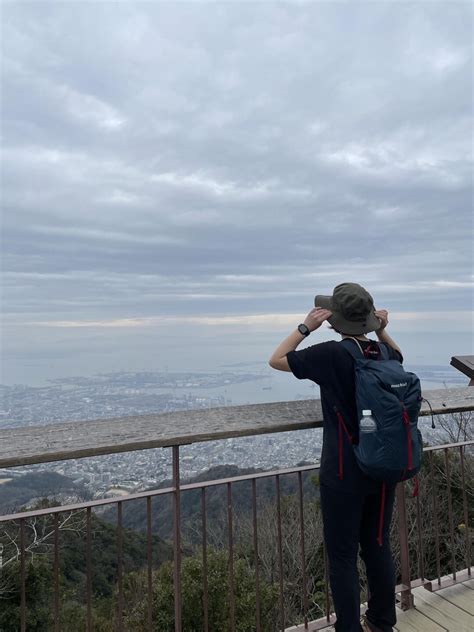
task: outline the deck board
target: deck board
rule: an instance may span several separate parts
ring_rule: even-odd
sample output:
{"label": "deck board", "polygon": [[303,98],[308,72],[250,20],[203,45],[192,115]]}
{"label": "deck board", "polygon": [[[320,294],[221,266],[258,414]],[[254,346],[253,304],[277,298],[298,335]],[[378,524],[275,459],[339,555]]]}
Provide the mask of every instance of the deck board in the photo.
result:
{"label": "deck board", "polygon": [[[415,608],[404,611],[397,607],[397,622],[393,632],[474,632],[474,616],[469,613],[473,610],[474,599],[472,595],[474,583],[474,578],[439,590],[435,592],[431,592],[421,586],[412,590],[415,602]],[[311,631],[334,632],[334,626],[326,623],[325,618],[310,622],[308,629],[301,625],[287,628],[286,632],[304,632]],[[361,613],[365,611],[365,604],[362,604]]]}
{"label": "deck board", "polygon": [[[444,588],[440,593],[440,596],[459,608],[463,609],[468,614],[474,616],[474,596],[471,591],[460,590],[459,585],[455,585]],[[473,623],[473,630],[474,628],[474,621]]]}
{"label": "deck board", "polygon": [[[439,594],[428,592],[424,587],[420,587],[413,590],[417,610],[426,616],[437,622],[447,630],[454,632],[471,632],[474,628],[474,617],[464,610],[442,597],[442,593],[447,589],[439,590]],[[468,590],[460,584],[454,587],[460,592]]]}
{"label": "deck board", "polygon": [[[415,608],[404,611],[397,607],[397,621],[394,632],[474,632],[474,617],[471,613],[474,609],[474,596],[472,595],[474,583],[474,579],[461,583],[447,587],[433,593],[421,586],[412,590],[415,601]],[[333,632],[334,626],[324,627],[324,632]],[[298,630],[303,629],[303,625]]]}
{"label": "deck board", "polygon": [[397,620],[396,629],[399,632],[446,632],[447,628],[437,623],[416,608],[405,611],[403,611],[397,608]]}

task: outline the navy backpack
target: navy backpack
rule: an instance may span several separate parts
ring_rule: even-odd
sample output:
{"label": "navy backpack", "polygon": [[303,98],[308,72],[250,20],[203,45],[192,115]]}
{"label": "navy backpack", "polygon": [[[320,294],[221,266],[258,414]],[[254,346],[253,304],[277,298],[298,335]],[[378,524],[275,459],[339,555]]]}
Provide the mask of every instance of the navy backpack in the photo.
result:
{"label": "navy backpack", "polygon": [[354,359],[356,400],[358,419],[362,417],[362,410],[370,409],[377,426],[376,431],[368,433],[359,432],[359,443],[352,446],[359,466],[363,472],[372,478],[387,484],[393,484],[414,477],[420,471],[423,449],[422,437],[418,427],[418,417],[421,406],[422,396],[419,378],[413,373],[406,371],[398,360],[390,359],[388,350],[383,342],[378,345],[381,355],[377,360],[368,358],[355,338],[344,338],[341,343]]}
{"label": "navy backpack", "polygon": [[[370,346],[364,351],[356,338],[344,338],[341,343],[354,359],[356,407],[359,421],[362,416],[362,411],[369,409],[377,427],[374,432],[359,432],[359,443],[355,442],[348,430],[341,412],[335,407],[339,425],[339,478],[343,479],[343,434],[345,433],[353,448],[358,465],[365,474],[381,483],[381,499],[377,541],[381,547],[383,542],[384,514],[386,487],[416,476],[420,469],[423,450],[422,437],[417,425],[422,399],[420,381],[414,373],[407,372],[398,360],[390,358],[388,349],[383,342],[377,345],[377,360],[370,357],[375,350]],[[415,478],[415,490],[413,495],[417,495],[419,487]]]}

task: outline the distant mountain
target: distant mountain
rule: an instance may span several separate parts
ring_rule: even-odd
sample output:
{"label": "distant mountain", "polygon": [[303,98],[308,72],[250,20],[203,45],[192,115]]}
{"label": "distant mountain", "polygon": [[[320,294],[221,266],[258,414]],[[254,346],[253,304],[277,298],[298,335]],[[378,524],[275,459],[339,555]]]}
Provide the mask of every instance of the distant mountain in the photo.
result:
{"label": "distant mountain", "polygon": [[[181,523],[190,544],[200,544],[201,509],[201,489],[181,491]],[[165,540],[171,540],[173,536],[173,516],[172,493],[152,499],[152,531]],[[208,524],[215,525],[215,529],[225,529],[227,517],[227,484],[209,486],[206,491],[206,513]],[[190,479],[182,480],[181,485],[264,472],[264,470],[252,468],[243,469],[235,465],[218,465]],[[147,518],[145,500],[123,502],[123,523],[125,527],[139,531],[145,531]],[[232,484],[232,505],[234,515],[252,514],[252,481],[243,481]],[[257,507],[275,498],[276,494],[275,476],[257,479]],[[297,494],[299,489],[297,473],[280,476],[280,489],[282,497]],[[310,479],[318,472],[310,471],[302,474],[304,501],[313,500],[319,498],[319,490]],[[117,510],[113,507],[105,511],[101,516],[103,520],[115,523]],[[157,488],[172,487],[172,480],[165,480]],[[299,466],[306,464],[302,461]]]}
{"label": "distant mountain", "polygon": [[82,485],[75,484],[72,479],[54,472],[46,471],[40,471],[33,473],[27,473],[21,476],[15,475],[10,481],[0,484],[0,514],[13,513],[32,503],[37,499],[67,495],[78,496],[82,498],[87,495]]}

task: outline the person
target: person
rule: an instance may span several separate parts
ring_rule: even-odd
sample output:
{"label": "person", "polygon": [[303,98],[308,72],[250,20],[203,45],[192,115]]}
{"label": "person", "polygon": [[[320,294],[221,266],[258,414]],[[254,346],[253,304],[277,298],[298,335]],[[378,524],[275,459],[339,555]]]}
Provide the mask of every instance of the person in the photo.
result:
{"label": "person", "polygon": [[[385,357],[403,362],[401,350],[387,332],[388,312],[384,309],[375,310],[373,298],[366,289],[355,283],[342,283],[334,288],[332,296],[318,295],[315,299],[315,308],[310,311],[303,322],[277,347],[269,362],[272,368],[293,373],[296,378],[313,380],[320,387],[323,422],[323,442],[320,466],[320,497],[325,542],[329,566],[329,577],[336,618],[336,632],[389,632],[396,623],[395,596],[395,571],[389,543],[389,533],[395,495],[395,485],[385,486],[383,503],[381,499],[381,483],[365,475],[359,467],[351,444],[358,442],[359,425],[355,396],[354,359],[345,347],[348,343],[334,341],[322,342],[297,351],[297,347],[311,333],[319,329],[326,320],[342,339],[351,338],[368,359],[382,359],[381,345],[386,347]],[[362,559],[365,563],[370,594],[365,615],[360,618],[360,587],[357,566],[359,545]],[[342,433],[338,410],[343,411],[345,423]],[[374,331],[378,340],[371,340],[366,335]]]}

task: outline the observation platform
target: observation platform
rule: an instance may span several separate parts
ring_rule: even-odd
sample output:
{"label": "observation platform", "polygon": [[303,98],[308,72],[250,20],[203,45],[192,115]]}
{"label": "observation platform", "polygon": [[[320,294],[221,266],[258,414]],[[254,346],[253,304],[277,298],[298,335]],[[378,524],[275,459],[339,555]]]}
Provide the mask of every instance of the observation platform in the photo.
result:
{"label": "observation platform", "polygon": [[[61,517],[82,519],[81,537],[85,569],[85,586],[77,606],[85,618],[85,632],[93,632],[93,610],[97,596],[92,590],[95,565],[92,546],[94,513],[108,506],[116,509],[115,541],[116,573],[111,580],[115,587],[113,610],[114,625],[119,632],[127,629],[126,558],[123,553],[126,528],[124,508],[134,501],[142,504],[146,522],[144,608],[143,630],[156,630],[153,585],[154,578],[152,503],[168,499],[172,531],[174,631],[183,632],[182,619],[185,595],[182,584],[182,561],[188,554],[182,543],[182,530],[188,525],[180,508],[190,493],[201,491],[201,514],[192,518],[202,543],[194,553],[202,556],[202,609],[194,615],[203,622],[203,629],[210,632],[212,598],[208,583],[208,507],[212,488],[226,487],[222,517],[228,542],[222,542],[228,556],[228,621],[231,632],[237,630],[240,599],[235,582],[234,563],[240,560],[235,538],[239,515],[233,499],[232,487],[245,481],[251,484],[248,541],[246,562],[253,571],[255,603],[255,632],[261,632],[265,615],[260,602],[262,584],[275,592],[271,618],[282,632],[313,632],[334,629],[324,548],[317,523],[311,520],[312,505],[304,501],[303,476],[319,471],[316,464],[183,484],[180,480],[179,447],[190,443],[322,427],[321,401],[305,400],[130,417],[0,429],[0,468],[12,467],[155,448],[172,448],[173,473],[171,487],[143,491],[118,498],[101,498],[71,505],[40,508],[0,517],[4,558],[18,565],[19,631],[26,632],[30,607],[35,607],[27,589],[30,566],[40,553],[51,569],[52,591],[49,607],[50,630],[60,632],[63,595],[60,589],[60,562],[62,554]],[[426,447],[418,497],[412,498],[404,484],[397,485],[396,514],[392,530],[392,542],[396,547],[398,617],[397,632],[474,631],[474,583],[472,567],[472,515],[468,499],[472,495],[468,467],[473,457],[474,439],[463,435],[458,442]],[[474,388],[465,388],[425,391],[421,417],[440,416],[474,412]],[[298,478],[298,489],[293,495],[296,515],[282,514],[280,481],[295,474]],[[275,514],[277,533],[272,535],[271,573],[269,577],[262,537],[268,537],[261,515],[263,511]],[[262,498],[259,482],[265,478],[275,481],[275,497]],[[313,549],[308,550],[309,535],[321,545],[321,561],[312,566]],[[38,554],[37,521],[48,525]],[[291,560],[284,546],[289,533],[293,533]],[[442,550],[451,554],[440,564]]]}
{"label": "observation platform", "polygon": [[[397,632],[471,632],[474,628],[474,578],[440,589],[435,592],[431,592],[422,586],[412,589],[415,604],[410,610],[403,610],[397,606],[397,623],[394,629]],[[287,628],[284,632],[315,632],[320,629],[326,632],[335,632],[335,627],[329,623],[324,618],[304,628],[304,625]],[[441,578],[441,584],[450,583],[453,579],[449,576]]]}

